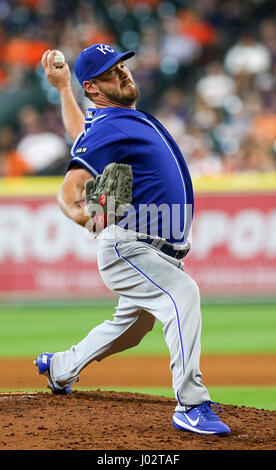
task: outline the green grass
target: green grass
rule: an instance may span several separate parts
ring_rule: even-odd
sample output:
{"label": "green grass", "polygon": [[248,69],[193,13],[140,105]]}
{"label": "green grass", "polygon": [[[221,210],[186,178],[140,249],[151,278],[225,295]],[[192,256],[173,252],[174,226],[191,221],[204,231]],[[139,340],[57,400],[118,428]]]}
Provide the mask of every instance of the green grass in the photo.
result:
{"label": "green grass", "polygon": [[[114,303],[105,304],[101,303],[91,305],[79,304],[75,302],[71,305],[34,304],[24,305],[0,305],[0,357],[31,357],[43,351],[60,351],[66,349],[77,343],[86,336],[91,329],[105,320],[112,320],[114,309]],[[274,303],[202,304],[202,354],[216,353],[223,354],[237,354],[276,353],[275,333],[276,329],[276,311]],[[157,322],[154,328],[136,348],[120,353],[125,355],[168,354],[168,350],[164,339],[161,322]]]}
{"label": "green grass", "polygon": [[275,353],[276,351],[276,338],[275,334],[276,328],[276,303],[252,303],[232,304],[228,304],[218,304],[202,305],[202,312],[203,325],[202,330],[202,351],[208,353]]}

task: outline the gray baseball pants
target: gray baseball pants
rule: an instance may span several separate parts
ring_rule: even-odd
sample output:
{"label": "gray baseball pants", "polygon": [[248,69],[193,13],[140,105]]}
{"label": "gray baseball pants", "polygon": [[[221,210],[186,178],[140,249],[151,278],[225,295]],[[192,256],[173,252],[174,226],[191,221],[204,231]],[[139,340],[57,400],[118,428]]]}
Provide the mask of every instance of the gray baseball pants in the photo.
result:
{"label": "gray baseball pants", "polygon": [[170,353],[170,367],[172,374],[172,385],[177,402],[176,411],[185,411],[186,406],[197,405],[211,399],[201,380],[202,375],[199,367],[201,348],[200,340],[201,332],[200,290],[194,280],[184,272],[184,266],[182,262],[166,255],[149,245],[140,241],[136,241],[129,231],[126,237],[126,231],[116,227],[116,235],[108,228],[101,234],[98,250],[98,265],[101,276],[107,287],[120,296],[113,321],[107,320],[92,329],[84,339],[66,351],[55,353],[52,358],[50,372],[54,385],[58,388],[64,388],[76,381],[81,370],[93,361],[100,361],[106,357],[137,345],[153,327],[156,320],[160,320],[163,325],[164,336]]}

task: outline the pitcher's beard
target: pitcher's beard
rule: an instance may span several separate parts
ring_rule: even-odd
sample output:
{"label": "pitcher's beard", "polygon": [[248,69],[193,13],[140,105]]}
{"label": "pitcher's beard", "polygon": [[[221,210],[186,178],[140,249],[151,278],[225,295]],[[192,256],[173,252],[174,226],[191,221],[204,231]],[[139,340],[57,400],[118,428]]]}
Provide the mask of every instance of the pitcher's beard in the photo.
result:
{"label": "pitcher's beard", "polygon": [[[104,90],[99,86],[100,91],[104,94],[104,96],[113,102],[116,102],[120,104],[125,106],[129,106],[131,105],[138,99],[139,95],[139,91],[136,85],[134,84],[133,83],[131,87],[127,86],[123,87],[121,92],[115,92],[117,91],[109,92],[105,90]],[[126,91],[123,90],[125,89]]]}

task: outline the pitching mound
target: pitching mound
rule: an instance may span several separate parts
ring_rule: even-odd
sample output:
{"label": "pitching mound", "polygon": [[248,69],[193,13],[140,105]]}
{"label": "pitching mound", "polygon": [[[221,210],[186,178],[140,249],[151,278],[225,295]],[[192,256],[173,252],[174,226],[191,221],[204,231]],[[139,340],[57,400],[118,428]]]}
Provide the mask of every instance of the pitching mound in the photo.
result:
{"label": "pitching mound", "polygon": [[220,405],[222,419],[231,429],[231,434],[226,436],[207,436],[175,430],[171,424],[176,401],[164,397],[127,393],[121,393],[97,390],[88,392],[74,391],[69,396],[55,396],[50,393],[0,393],[0,417],[1,423],[0,450],[162,450],[276,450],[276,412],[229,405]]}

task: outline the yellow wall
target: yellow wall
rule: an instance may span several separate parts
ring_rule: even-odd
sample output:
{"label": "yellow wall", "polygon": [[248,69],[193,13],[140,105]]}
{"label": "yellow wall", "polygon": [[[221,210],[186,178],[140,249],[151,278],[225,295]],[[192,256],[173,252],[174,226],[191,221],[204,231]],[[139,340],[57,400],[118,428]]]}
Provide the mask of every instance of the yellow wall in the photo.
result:
{"label": "yellow wall", "polygon": [[[195,193],[234,192],[272,192],[276,191],[276,172],[268,173],[244,173],[236,174],[214,175],[206,176],[199,178],[193,178]],[[0,197],[36,196],[43,196],[56,195],[64,178],[59,176],[57,177],[35,177],[13,178],[4,178],[0,179]]]}

